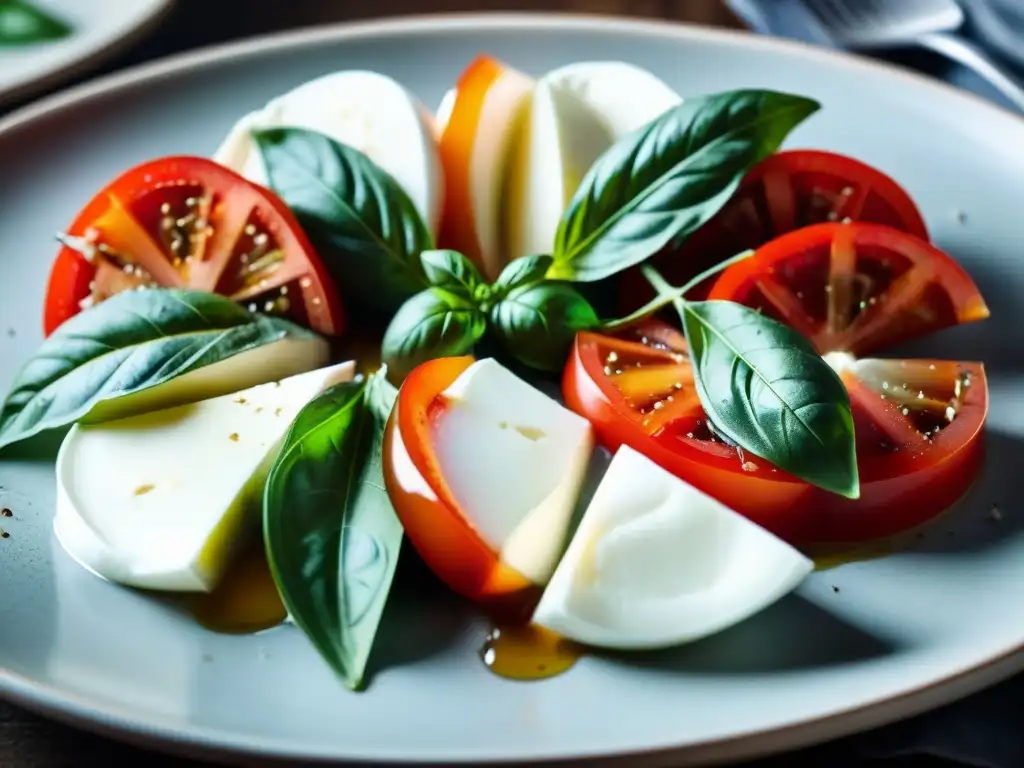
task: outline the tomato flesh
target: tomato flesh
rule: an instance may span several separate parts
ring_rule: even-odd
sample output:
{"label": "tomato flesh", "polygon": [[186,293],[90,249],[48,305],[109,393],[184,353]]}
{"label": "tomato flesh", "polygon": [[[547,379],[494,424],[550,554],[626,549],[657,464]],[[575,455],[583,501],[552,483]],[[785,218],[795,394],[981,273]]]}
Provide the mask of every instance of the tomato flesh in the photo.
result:
{"label": "tomato flesh", "polygon": [[389,497],[408,537],[426,564],[454,591],[497,612],[517,614],[536,601],[538,589],[527,579],[509,566],[484,542],[459,506],[442,473],[433,447],[435,426],[444,413],[446,402],[442,394],[473,362],[472,357],[450,357],[428,361],[415,368],[403,383],[385,431],[382,458],[385,482]]}
{"label": "tomato flesh", "polygon": [[563,377],[563,393],[568,406],[591,421],[602,444],[613,451],[624,443],[652,458],[656,463],[786,540],[798,544],[862,541],[884,537],[924,522],[948,507],[966,491],[979,468],[983,449],[982,430],[987,409],[987,384],[981,364],[934,361],[857,360],[847,355],[829,357],[848,387],[855,421],[861,497],[849,500],[810,485],[720,439],[709,425],[696,393],[683,334],[659,321],[649,321],[614,337],[585,332],[578,335]]}
{"label": "tomato flesh", "polygon": [[[707,269],[739,253],[757,248],[777,237],[800,228],[818,223],[847,220],[883,224],[928,240],[928,233],[923,218],[910,196],[889,176],[858,160],[835,153],[817,150],[787,150],[768,157],[749,172],[734,195],[716,215],[681,244],[654,257],[652,263],[670,283],[680,285]],[[651,288],[638,272],[632,270],[624,280],[622,297],[625,311],[631,311],[653,296]],[[701,298],[712,285],[708,283],[693,294]]]}
{"label": "tomato flesh", "polygon": [[985,319],[990,313],[973,280],[951,257],[919,238],[879,224],[818,224],[777,238],[756,251],[755,255],[727,269],[716,282],[708,298],[735,301],[757,309],[793,327],[812,341],[820,352],[847,351],[859,356],[957,324]]}
{"label": "tomato flesh", "polygon": [[269,190],[254,185],[228,169],[204,158],[174,157],[148,162],[123,174],[93,198],[70,226],[51,272],[44,311],[44,331],[47,335],[76,313],[122,291],[151,287],[177,287],[221,293],[255,311],[281,316],[325,334],[338,335],[344,330],[344,317],[333,282],[289,209]]}

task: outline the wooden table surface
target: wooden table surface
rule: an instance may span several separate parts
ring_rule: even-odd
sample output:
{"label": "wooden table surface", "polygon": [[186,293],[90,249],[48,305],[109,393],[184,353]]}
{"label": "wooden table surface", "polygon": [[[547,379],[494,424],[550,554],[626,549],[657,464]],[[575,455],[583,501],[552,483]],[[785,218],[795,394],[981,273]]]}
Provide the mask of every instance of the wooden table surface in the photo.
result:
{"label": "wooden table surface", "polygon": [[[494,0],[376,0],[366,3],[337,0],[179,0],[174,11],[151,36],[121,56],[105,62],[79,79],[84,79],[183,50],[272,31],[356,19],[408,13],[507,10],[559,11],[614,14],[668,19],[735,28],[741,26],[719,0],[522,0],[513,3]],[[51,768],[109,764],[117,759],[132,764],[164,768],[198,765],[197,761],[159,755],[53,723],[0,701],[0,768]],[[749,764],[745,768],[840,768],[857,764],[844,744],[831,744],[821,748]],[[952,764],[932,758],[884,760],[871,765],[892,768],[950,768]]]}

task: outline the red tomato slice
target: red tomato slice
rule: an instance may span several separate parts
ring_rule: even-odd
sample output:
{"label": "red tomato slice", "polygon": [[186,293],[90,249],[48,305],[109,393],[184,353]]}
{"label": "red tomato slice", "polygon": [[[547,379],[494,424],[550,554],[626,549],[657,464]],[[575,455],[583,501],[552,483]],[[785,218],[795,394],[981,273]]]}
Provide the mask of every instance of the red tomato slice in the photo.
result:
{"label": "red tomato slice", "polygon": [[385,481],[389,497],[408,537],[426,564],[455,592],[495,610],[517,612],[533,604],[540,591],[527,579],[509,566],[484,542],[460,508],[440,470],[433,446],[434,425],[445,410],[445,400],[441,395],[473,362],[473,357],[450,357],[428,361],[415,368],[403,383],[385,431],[382,458]]}
{"label": "red tomato slice", "polygon": [[519,121],[520,110],[532,90],[532,80],[516,70],[489,56],[482,55],[475,58],[458,79],[454,104],[439,141],[439,150],[446,181],[445,203],[438,241],[440,247],[458,250],[472,260],[487,278],[494,280],[504,265],[500,244],[500,180],[509,150],[509,143]]}
{"label": "red tomato slice", "polygon": [[851,397],[856,428],[861,497],[852,501],[816,488],[719,439],[709,427],[695,389],[683,334],[660,321],[650,321],[613,337],[587,332],[579,333],[563,376],[563,394],[568,406],[591,421],[602,444],[612,451],[626,443],[669,471],[790,542],[799,544],[873,540],[914,526],[945,510],[967,490],[979,469],[983,447],[982,429],[987,409],[987,385],[982,365],[971,363],[839,359]]}
{"label": "red tomato slice", "polygon": [[[928,234],[923,218],[910,196],[889,176],[858,160],[835,153],[816,150],[788,150],[770,156],[752,169],[730,201],[709,221],[677,248],[670,248],[653,259],[652,263],[671,284],[680,285],[709,268],[746,250],[754,249],[779,236],[799,228],[817,223],[848,220],[883,224],[911,233],[927,241]],[[623,302],[627,312],[641,305],[654,295],[648,283],[634,269],[623,282]]]}
{"label": "red tomato slice", "polygon": [[67,231],[67,245],[60,251],[51,272],[44,308],[44,331],[47,335],[82,309],[122,291],[150,286],[179,287],[220,293],[254,310],[282,316],[327,335],[338,335],[345,329],[344,315],[334,285],[294,216],[277,196],[212,161],[197,157],[172,157],[146,162],[122,174],[92,199]]}
{"label": "red tomato slice", "polygon": [[988,318],[989,310],[970,276],[948,255],[919,238],[882,225],[855,224],[819,224],[784,235],[763,246],[752,257],[730,267],[717,280],[708,298],[731,300],[753,307],[793,327],[811,340],[822,354],[840,349],[858,356],[957,324]]}

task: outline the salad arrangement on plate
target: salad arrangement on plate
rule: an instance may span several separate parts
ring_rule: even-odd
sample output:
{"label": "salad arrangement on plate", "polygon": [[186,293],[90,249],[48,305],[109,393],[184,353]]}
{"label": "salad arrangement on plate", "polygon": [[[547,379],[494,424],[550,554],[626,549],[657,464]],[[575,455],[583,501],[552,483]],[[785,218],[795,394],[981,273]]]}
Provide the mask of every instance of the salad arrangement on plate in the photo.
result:
{"label": "salad arrangement on plate", "polygon": [[988,392],[982,363],[880,357],[898,343],[989,315],[971,276],[933,244],[913,200],[892,178],[857,160],[821,150],[779,150],[787,135],[820,107],[805,96],[749,89],[683,98],[649,72],[623,62],[582,62],[533,78],[485,55],[468,66],[433,116],[406,88],[383,74],[347,70],[308,82],[239,120],[213,157],[166,157],[129,169],[96,194],[62,235],[43,310],[46,340],[17,376],[0,412],[0,448],[66,429],[56,464],[56,535],[69,555],[100,577],[134,588],[192,595],[198,617],[237,612],[229,628],[255,631],[291,619],[350,688],[360,687],[405,540],[448,587],[481,607],[496,623],[483,657],[494,669],[522,678],[564,671],[583,648],[641,651],[694,641],[738,623],[794,589],[815,567],[809,556],[822,543],[850,547],[891,537],[931,521],[967,492],[982,465]]}

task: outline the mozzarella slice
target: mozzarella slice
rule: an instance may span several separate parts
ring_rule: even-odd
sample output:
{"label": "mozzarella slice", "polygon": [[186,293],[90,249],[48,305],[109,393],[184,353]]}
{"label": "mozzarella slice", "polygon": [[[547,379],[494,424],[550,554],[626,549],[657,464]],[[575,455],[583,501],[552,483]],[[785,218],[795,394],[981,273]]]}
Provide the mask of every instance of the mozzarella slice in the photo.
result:
{"label": "mozzarella slice", "polygon": [[505,256],[507,260],[531,253],[547,253],[552,250],[560,218],[584,176],[599,156],[625,135],[659,116],[682,101],[681,97],[651,73],[632,65],[620,62],[582,62],[553,70],[538,81],[514,149],[507,187],[505,213]]}
{"label": "mozzarella slice", "polygon": [[448,403],[435,428],[434,443],[440,470],[468,523],[500,559],[535,584],[545,585],[563,551],[568,530],[594,445],[590,424],[507,370],[491,358],[475,362],[442,394]]}
{"label": "mozzarella slice", "polygon": [[[448,91],[439,107],[436,122],[442,129],[441,147],[449,185],[464,191],[469,211],[448,211],[456,219],[446,223],[446,229],[472,230],[472,235],[452,243],[473,260],[490,281],[497,277],[505,263],[501,233],[503,222],[503,190],[512,142],[522,122],[523,109],[533,89],[534,80],[519,71],[484,57],[470,66],[496,70],[484,87],[478,83],[461,94],[457,91]],[[451,123],[452,114],[460,108],[464,109],[457,125]],[[465,125],[473,125],[468,140],[462,131]],[[467,213],[471,216],[467,225],[465,218]]]}
{"label": "mozzarella slice", "polygon": [[289,427],[300,410],[322,390],[353,377],[353,363],[343,363],[197,403],[156,411],[94,426],[77,425],[67,434],[58,456],[56,472],[58,487],[55,532],[65,550],[87,569],[104,578],[131,586],[157,590],[210,591],[217,583],[240,545],[259,533],[259,514],[263,483]]}
{"label": "mozzarella slice", "polygon": [[681,644],[716,633],[753,615],[795,588],[813,570],[813,562],[781,540],[676,477],[636,451],[624,446],[617,451],[567,550],[536,608],[533,622],[583,644],[616,649],[650,649]]}
{"label": "mozzarella slice", "polygon": [[263,185],[268,185],[266,170],[250,134],[253,129],[276,127],[298,127],[316,131],[362,152],[396,179],[409,196],[435,237],[439,226],[444,195],[443,174],[437,146],[437,130],[427,108],[409,91],[390,77],[370,71],[352,70],[327,75],[310,81],[271,101],[262,109],[245,116],[236,124],[214,156],[216,161]]}

